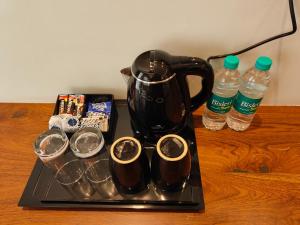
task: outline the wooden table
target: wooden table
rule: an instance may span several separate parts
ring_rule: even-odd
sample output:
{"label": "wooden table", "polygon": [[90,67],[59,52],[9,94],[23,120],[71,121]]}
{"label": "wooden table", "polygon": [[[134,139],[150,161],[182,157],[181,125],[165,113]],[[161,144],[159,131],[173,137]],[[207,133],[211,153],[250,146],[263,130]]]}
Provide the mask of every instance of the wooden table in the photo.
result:
{"label": "wooden table", "polygon": [[36,158],[32,149],[32,142],[38,134],[47,128],[48,119],[53,109],[53,104],[0,104],[0,173],[1,177],[0,188],[0,224],[60,224],[104,224],[113,225],[128,224],[133,225],[184,224],[188,225],[195,224],[236,224],[240,225],[247,224],[251,225],[260,224],[276,224],[280,225],[289,224],[300,225],[300,107],[261,107],[250,129],[244,132],[238,133],[227,128],[218,132],[214,132],[204,129],[201,122],[201,109],[195,113],[196,131],[206,208],[204,212],[183,213],[179,212],[112,211],[48,210],[39,210],[23,209],[16,206],[24,188]]}

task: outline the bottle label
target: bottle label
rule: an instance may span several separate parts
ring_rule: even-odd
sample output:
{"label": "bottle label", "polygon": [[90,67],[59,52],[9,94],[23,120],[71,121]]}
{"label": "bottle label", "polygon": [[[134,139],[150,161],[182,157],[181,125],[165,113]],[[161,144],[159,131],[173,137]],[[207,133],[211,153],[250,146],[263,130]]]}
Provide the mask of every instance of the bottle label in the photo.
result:
{"label": "bottle label", "polygon": [[216,113],[224,114],[225,113],[229,112],[232,105],[233,101],[235,97],[236,96],[228,97],[222,97],[214,94],[213,93],[211,97],[207,102],[207,108],[212,111]]}
{"label": "bottle label", "polygon": [[242,114],[250,115],[255,113],[262,99],[263,98],[255,99],[254,99],[244,96],[239,90],[234,101],[233,106],[235,110]]}

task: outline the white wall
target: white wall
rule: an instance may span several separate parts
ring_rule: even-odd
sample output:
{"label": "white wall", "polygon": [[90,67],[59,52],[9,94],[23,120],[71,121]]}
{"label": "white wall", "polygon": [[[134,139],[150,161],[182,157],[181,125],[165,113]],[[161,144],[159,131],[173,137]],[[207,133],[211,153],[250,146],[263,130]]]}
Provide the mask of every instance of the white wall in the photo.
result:
{"label": "white wall", "polygon": [[[122,67],[129,66],[137,55],[145,50],[152,49],[163,49],[173,54],[197,56],[205,58],[211,55],[230,52],[242,48],[267,37],[291,29],[289,17],[287,0],[182,0],[164,1],[160,0],[18,0],[0,0],[0,102],[54,102],[57,93],[80,93],[99,92],[114,93],[117,98],[126,97],[126,86],[119,72]],[[241,71],[253,64],[256,57],[262,54],[271,56],[275,62],[272,70],[273,82],[264,100],[264,104],[287,105],[295,105],[300,104],[298,93],[300,80],[299,68],[300,56],[300,34],[298,31],[297,35],[273,42],[241,56]],[[300,3],[295,0],[297,11],[300,12]],[[193,94],[199,86],[194,84],[192,88]]]}

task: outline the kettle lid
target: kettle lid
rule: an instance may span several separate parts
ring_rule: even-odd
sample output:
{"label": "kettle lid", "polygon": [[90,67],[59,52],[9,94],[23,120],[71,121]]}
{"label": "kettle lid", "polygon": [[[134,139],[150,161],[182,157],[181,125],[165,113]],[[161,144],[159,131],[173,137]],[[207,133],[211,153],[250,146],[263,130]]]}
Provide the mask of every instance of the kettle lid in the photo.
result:
{"label": "kettle lid", "polygon": [[131,71],[133,76],[138,80],[143,82],[150,83],[158,83],[165,82],[172,78],[175,74],[171,71],[170,62],[169,64],[171,56],[167,53],[163,51],[159,50],[151,50],[145,52],[141,54],[137,57],[132,65]]}

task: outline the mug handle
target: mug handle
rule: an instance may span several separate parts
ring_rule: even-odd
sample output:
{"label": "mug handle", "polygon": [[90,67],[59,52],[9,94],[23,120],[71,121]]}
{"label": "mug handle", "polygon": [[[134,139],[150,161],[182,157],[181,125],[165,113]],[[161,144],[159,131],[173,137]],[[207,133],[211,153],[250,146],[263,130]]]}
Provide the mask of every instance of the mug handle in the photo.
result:
{"label": "mug handle", "polygon": [[175,57],[174,63],[172,66],[176,73],[181,74],[185,76],[191,75],[198,76],[202,77],[202,89],[193,97],[191,97],[191,102],[190,111],[194,111],[198,108],[204,103],[206,102],[211,95],[214,82],[214,74],[213,69],[209,63],[202,59],[193,57],[186,57],[178,56],[180,57]]}

